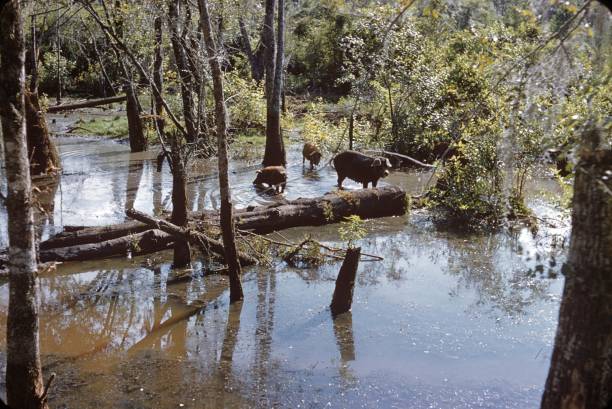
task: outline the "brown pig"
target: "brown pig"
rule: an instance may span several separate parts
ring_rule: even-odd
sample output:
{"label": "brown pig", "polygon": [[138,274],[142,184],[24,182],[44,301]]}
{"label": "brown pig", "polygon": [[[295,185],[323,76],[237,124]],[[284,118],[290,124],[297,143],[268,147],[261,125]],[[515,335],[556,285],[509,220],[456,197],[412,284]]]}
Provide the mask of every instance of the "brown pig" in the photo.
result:
{"label": "brown pig", "polygon": [[338,175],[338,187],[342,188],[342,182],[346,177],[357,182],[362,183],[364,189],[367,188],[370,181],[375,188],[379,179],[389,175],[389,170],[392,166],[389,160],[384,157],[373,157],[354,151],[347,150],[339,154],[333,159],[333,163]]}
{"label": "brown pig", "polygon": [[285,189],[287,179],[285,167],[281,166],[269,166],[257,171],[257,175],[255,180],[253,182],[254,185],[260,185],[265,184],[270,187],[274,187],[275,192],[283,192]]}
{"label": "brown pig", "polygon": [[310,165],[311,171],[314,167],[318,165],[322,157],[322,155],[319,149],[315,144],[311,143],[306,143],[303,148],[303,165],[308,158]]}

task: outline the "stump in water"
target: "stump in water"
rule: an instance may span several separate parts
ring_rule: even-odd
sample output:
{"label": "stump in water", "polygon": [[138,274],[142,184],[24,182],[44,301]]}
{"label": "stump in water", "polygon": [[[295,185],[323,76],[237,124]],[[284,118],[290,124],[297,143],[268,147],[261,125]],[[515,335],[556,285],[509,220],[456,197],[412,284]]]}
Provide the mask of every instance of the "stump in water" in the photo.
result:
{"label": "stump in water", "polygon": [[348,249],[337,278],[331,305],[330,306],[332,314],[334,317],[350,310],[352,304],[354,285],[360,257],[361,247]]}

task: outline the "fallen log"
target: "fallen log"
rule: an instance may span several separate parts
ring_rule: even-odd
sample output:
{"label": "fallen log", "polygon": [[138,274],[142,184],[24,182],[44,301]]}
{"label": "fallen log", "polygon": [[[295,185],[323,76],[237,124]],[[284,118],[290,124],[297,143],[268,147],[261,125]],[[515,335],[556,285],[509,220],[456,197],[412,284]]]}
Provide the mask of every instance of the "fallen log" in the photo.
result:
{"label": "fallen log", "polygon": [[146,224],[134,221],[130,221],[125,223],[115,225],[96,227],[87,227],[74,230],[67,230],[52,237],[47,240],[40,243],[39,246],[40,250],[46,250],[56,248],[74,246],[92,243],[98,243],[104,241],[122,237],[132,234],[140,233],[150,229]]}
{"label": "fallen log", "polygon": [[[398,187],[389,187],[332,192],[318,198],[302,198],[269,205],[237,210],[235,214],[236,227],[241,230],[250,231],[263,234],[298,226],[316,226],[338,222],[351,215],[358,215],[363,218],[371,218],[401,215],[406,213],[408,203],[405,191]],[[85,260],[124,254],[131,240],[125,237],[135,237],[152,228],[164,231],[172,236],[184,236],[189,233],[189,239],[196,245],[207,248],[212,252],[222,257],[224,252],[222,243],[193,230],[181,228],[162,219],[152,217],[134,210],[128,210],[128,216],[136,220],[111,226],[75,228],[56,235],[50,239],[40,243],[41,259],[46,261]],[[203,219],[213,222],[218,222],[218,213],[208,211],[192,215],[193,219]],[[241,252],[240,261],[243,266],[256,264],[256,259]],[[158,251],[151,247],[149,252]]]}
{"label": "fallen log", "polygon": [[[188,228],[182,228],[162,219],[156,218],[134,209],[128,209],[125,214],[131,218],[146,224],[151,227],[161,230],[176,237],[186,238],[190,243],[200,247],[204,247],[223,258],[224,258],[224,251],[223,244],[219,241],[211,238],[201,233]],[[239,251],[238,258],[242,266],[247,266],[257,264],[257,259]]]}
{"label": "fallen log", "polygon": [[83,108],[94,107],[118,102],[122,102],[126,100],[126,96],[125,95],[119,96],[104,98],[92,99],[77,103],[67,104],[52,106],[48,107],[47,113],[54,113]]}
{"label": "fallen log", "polygon": [[39,255],[42,262],[55,261],[81,261],[105,258],[120,255],[127,255],[130,251],[135,255],[147,254],[167,249],[174,241],[174,237],[160,230],[151,229],[141,233],[133,234],[96,243],[90,243],[64,247],[42,250]]}
{"label": "fallen log", "polygon": [[379,188],[332,192],[318,198],[302,198],[281,203],[252,208],[245,212],[236,213],[236,227],[243,230],[249,230],[259,233],[265,233],[300,226],[316,226],[338,222],[351,215],[357,215],[364,219],[382,217],[402,215],[406,213],[408,204],[406,192],[398,187],[391,186]]}

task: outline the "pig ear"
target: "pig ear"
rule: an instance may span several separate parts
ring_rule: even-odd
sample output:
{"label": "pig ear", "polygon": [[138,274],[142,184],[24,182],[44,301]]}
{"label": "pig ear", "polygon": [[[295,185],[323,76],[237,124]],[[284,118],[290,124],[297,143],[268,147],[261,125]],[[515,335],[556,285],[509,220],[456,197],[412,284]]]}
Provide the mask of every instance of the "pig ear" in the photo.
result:
{"label": "pig ear", "polygon": [[372,167],[377,167],[381,166],[382,162],[381,162],[380,158],[376,158],[373,162],[371,166]]}

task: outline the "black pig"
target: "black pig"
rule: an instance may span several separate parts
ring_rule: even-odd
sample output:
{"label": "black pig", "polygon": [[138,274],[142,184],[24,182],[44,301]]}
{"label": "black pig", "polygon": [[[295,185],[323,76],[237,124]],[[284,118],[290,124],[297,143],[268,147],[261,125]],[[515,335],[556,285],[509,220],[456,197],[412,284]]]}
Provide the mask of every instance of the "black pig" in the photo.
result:
{"label": "black pig", "polygon": [[338,185],[341,189],[343,180],[346,178],[362,183],[363,188],[367,188],[370,181],[375,188],[379,179],[388,176],[389,172],[388,170],[392,167],[390,162],[387,158],[381,157],[373,157],[354,151],[349,150],[339,154],[334,158],[333,163],[338,175]]}
{"label": "black pig", "polygon": [[270,187],[274,186],[276,192],[282,192],[285,190],[286,182],[287,178],[285,168],[282,166],[269,166],[257,171],[257,175],[256,178],[253,182],[254,185],[261,185],[265,183]]}

